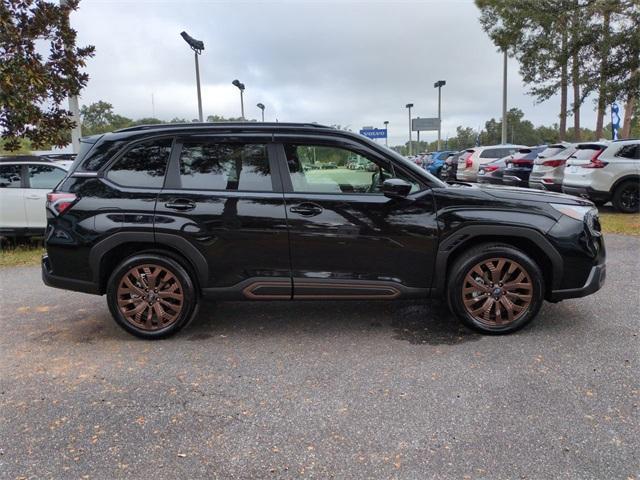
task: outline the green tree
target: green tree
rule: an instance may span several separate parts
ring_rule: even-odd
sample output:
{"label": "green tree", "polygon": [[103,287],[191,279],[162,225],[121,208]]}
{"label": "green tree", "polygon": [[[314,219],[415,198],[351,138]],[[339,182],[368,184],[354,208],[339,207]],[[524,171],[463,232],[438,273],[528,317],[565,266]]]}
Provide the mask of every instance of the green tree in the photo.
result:
{"label": "green tree", "polygon": [[[74,124],[71,113],[60,105],[69,96],[78,94],[88,81],[88,75],[80,70],[85,66],[86,59],[94,55],[94,46],[76,47],[76,32],[69,25],[69,13],[77,8],[79,0],[68,0],[64,6],[43,0],[3,0],[0,4],[0,127],[5,148],[9,150],[20,149],[21,139],[29,139],[35,148],[50,144],[62,146],[68,143],[68,135]],[[40,52],[43,40],[48,48],[48,54],[45,58]]]}
{"label": "green tree", "polygon": [[101,100],[87,106],[83,105],[81,109],[82,129],[84,135],[88,135],[101,134],[134,125],[134,123],[132,119],[113,113],[113,106],[109,103]]}

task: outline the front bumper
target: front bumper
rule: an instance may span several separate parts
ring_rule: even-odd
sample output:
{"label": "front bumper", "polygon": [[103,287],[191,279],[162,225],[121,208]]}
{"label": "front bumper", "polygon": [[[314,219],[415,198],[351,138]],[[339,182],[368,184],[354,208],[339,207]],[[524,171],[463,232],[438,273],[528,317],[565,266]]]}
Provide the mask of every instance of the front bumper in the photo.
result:
{"label": "front bumper", "polygon": [[549,300],[555,302],[571,298],[578,298],[587,296],[599,290],[604,284],[606,276],[606,264],[602,264],[593,266],[583,287],[573,289],[557,290],[552,291]]}
{"label": "front bumper", "polygon": [[41,267],[42,275],[42,279],[45,285],[56,288],[100,295],[102,294],[95,283],[86,281],[57,276],[53,274],[50,261],[46,253],[42,258]]}

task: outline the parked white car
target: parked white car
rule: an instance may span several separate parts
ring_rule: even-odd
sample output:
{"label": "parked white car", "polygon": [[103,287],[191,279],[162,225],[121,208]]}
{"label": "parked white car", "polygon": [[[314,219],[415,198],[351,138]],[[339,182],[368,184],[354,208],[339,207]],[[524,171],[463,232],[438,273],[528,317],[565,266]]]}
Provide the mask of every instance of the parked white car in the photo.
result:
{"label": "parked white car", "polygon": [[461,155],[458,159],[458,165],[456,177],[459,181],[473,182],[477,181],[478,171],[480,166],[512,154],[526,146],[518,145],[504,144],[506,145],[483,146],[470,148],[466,150],[466,154]]}
{"label": "parked white car", "polygon": [[577,150],[567,161],[565,168],[562,191],[566,193],[589,198],[597,204],[603,204],[611,200],[614,208],[622,212],[629,213],[640,211],[640,139],[616,141],[608,143],[599,142],[577,144]]}
{"label": "parked white car", "polygon": [[540,152],[534,162],[533,168],[529,178],[529,187],[535,189],[561,192],[566,160],[577,150],[573,144],[565,142],[548,145],[544,151]]}
{"label": "parked white car", "polygon": [[31,156],[14,156],[12,157],[0,157],[0,235],[12,237],[44,235],[46,224],[46,214],[45,209],[47,193],[51,191],[64,177],[69,167],[69,162],[55,161],[49,160],[43,157]]}

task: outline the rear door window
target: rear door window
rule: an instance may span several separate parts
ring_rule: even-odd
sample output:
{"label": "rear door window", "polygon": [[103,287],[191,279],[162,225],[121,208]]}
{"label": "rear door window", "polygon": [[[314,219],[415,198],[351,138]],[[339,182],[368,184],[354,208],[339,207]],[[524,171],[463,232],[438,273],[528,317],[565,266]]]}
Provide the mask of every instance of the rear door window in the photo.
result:
{"label": "rear door window", "polygon": [[52,190],[64,177],[67,173],[63,169],[49,165],[28,165],[29,183],[29,188],[36,189],[45,189]]}
{"label": "rear door window", "polygon": [[635,145],[626,145],[621,148],[615,155],[616,157],[620,157],[628,159],[640,159],[640,145],[636,144]]}
{"label": "rear door window", "polygon": [[188,141],[183,144],[179,161],[180,184],[183,189],[209,190],[258,191],[273,191],[272,182],[266,144],[256,144],[218,143],[210,142]]}
{"label": "rear door window", "polygon": [[0,165],[0,188],[22,188],[21,182],[22,170],[22,165]]}
{"label": "rear door window", "polygon": [[106,174],[106,178],[121,186],[131,187],[152,188],[161,188],[163,185],[165,172],[170,155],[172,143],[171,137],[164,139],[158,139],[138,144],[129,149],[123,156],[119,158]]}

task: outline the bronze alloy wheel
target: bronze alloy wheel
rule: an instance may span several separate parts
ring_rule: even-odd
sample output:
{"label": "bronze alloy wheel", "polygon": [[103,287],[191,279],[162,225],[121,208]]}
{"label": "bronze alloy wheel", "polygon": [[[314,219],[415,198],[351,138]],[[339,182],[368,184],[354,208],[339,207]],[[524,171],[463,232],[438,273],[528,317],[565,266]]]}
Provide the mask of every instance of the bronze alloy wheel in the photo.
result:
{"label": "bronze alloy wheel", "polygon": [[176,322],[181,312],[184,302],[184,292],[181,284],[177,277],[165,267],[152,264],[143,264],[131,268],[122,278],[118,286],[117,295],[118,307],[126,320],[137,328],[148,331],[155,331],[169,326]]}
{"label": "bronze alloy wheel", "polygon": [[531,303],[533,294],[533,285],[529,274],[519,263],[507,258],[490,258],[475,265],[465,276],[462,291],[464,307],[467,313],[480,323],[490,327],[499,327],[513,323],[526,313]]}

